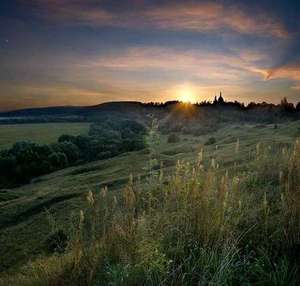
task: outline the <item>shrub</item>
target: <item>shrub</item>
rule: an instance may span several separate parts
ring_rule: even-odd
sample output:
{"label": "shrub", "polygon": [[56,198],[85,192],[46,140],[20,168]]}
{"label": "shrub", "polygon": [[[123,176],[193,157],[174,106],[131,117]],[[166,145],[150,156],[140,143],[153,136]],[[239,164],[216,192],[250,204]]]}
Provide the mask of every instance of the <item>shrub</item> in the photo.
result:
{"label": "shrub", "polygon": [[214,137],[210,137],[205,143],[205,145],[211,145],[216,143],[216,139]]}
{"label": "shrub", "polygon": [[67,166],[68,164],[67,156],[64,153],[60,152],[54,152],[50,154],[48,158],[50,163],[53,167],[54,169],[63,168]]}
{"label": "shrub", "polygon": [[64,230],[60,229],[55,232],[49,235],[50,236],[46,239],[45,244],[46,250],[51,253],[57,252],[58,253],[63,253],[65,250],[67,246],[68,242],[68,237]]}
{"label": "shrub", "polygon": [[65,154],[67,158],[69,163],[74,163],[79,160],[81,155],[80,152],[79,148],[73,143],[70,141],[63,141],[59,143],[53,145],[53,149],[57,152],[60,152]]}
{"label": "shrub", "polygon": [[170,143],[176,143],[180,141],[180,137],[176,134],[172,133],[174,134],[171,134],[169,135],[167,140],[169,144]]}
{"label": "shrub", "polygon": [[61,142],[70,142],[75,143],[76,139],[76,136],[64,134],[62,135],[58,138],[58,142],[60,143]]}

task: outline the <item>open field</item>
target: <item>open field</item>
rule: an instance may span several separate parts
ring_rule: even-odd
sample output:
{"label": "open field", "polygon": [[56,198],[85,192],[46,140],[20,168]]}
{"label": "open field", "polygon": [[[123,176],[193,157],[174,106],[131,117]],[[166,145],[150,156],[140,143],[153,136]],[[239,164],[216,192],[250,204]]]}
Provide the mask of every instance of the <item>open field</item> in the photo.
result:
{"label": "open field", "polygon": [[[49,210],[58,225],[68,225],[72,213],[77,215],[85,202],[84,198],[89,190],[97,194],[103,186],[108,186],[109,192],[117,194],[127,184],[129,175],[140,176],[142,184],[148,174],[149,155],[146,150],[128,153],[106,160],[97,161],[76,167],[69,168],[38,178],[33,183],[11,190],[1,190],[0,195],[0,240],[1,246],[0,255],[1,259],[0,271],[8,270],[12,271],[38,255],[46,253],[45,242],[51,228],[45,211]],[[260,141],[265,146],[276,144],[287,146],[293,143],[298,135],[300,121],[290,123],[279,124],[276,130],[273,125],[240,125],[228,126],[208,135],[196,137],[188,135],[181,135],[181,141],[177,143],[167,143],[167,136],[160,136],[160,142],[156,145],[155,150],[159,169],[159,162],[163,162],[163,169],[166,176],[173,170],[177,160],[183,160],[187,162],[195,162],[202,147],[204,151],[204,164],[209,165],[212,157],[216,161],[220,170],[231,170],[247,171],[249,167],[249,161],[254,160],[257,145]],[[216,137],[216,144],[206,146],[205,143],[210,136]],[[78,131],[86,129],[85,125],[80,125],[72,129]],[[239,142],[239,153],[235,152],[237,139]],[[66,128],[71,126],[62,125]]]}
{"label": "open field", "polygon": [[60,135],[65,134],[74,135],[87,134],[89,125],[89,123],[41,123],[37,124],[20,124],[0,125],[0,149],[5,149],[11,147],[15,142],[20,141],[30,141],[40,143],[52,143],[56,141]]}

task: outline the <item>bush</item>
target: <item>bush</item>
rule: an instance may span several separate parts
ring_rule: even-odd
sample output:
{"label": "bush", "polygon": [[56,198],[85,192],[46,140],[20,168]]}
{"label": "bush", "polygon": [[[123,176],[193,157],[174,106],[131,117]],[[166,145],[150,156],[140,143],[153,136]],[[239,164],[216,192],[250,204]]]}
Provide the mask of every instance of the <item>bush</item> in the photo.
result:
{"label": "bush", "polygon": [[70,142],[75,143],[76,139],[76,136],[64,134],[62,135],[58,138],[58,142],[60,143],[61,142]]}
{"label": "bush", "polygon": [[69,163],[74,163],[79,160],[81,155],[80,152],[79,148],[73,143],[69,141],[63,141],[59,143],[53,145],[53,149],[57,152],[60,152],[65,154],[67,158]]}
{"label": "bush", "polygon": [[65,250],[67,246],[68,242],[68,237],[64,230],[60,229],[55,232],[49,235],[50,236],[46,239],[45,244],[46,249],[49,253],[53,253],[55,252],[59,253],[63,253]]}
{"label": "bush", "polygon": [[216,143],[216,139],[214,137],[210,137],[205,143],[205,145],[211,145]]}
{"label": "bush", "polygon": [[170,143],[176,143],[180,141],[180,137],[176,134],[172,133],[174,134],[171,134],[169,135],[167,140],[169,144]]}
{"label": "bush", "polygon": [[52,154],[48,157],[50,162],[54,169],[57,169],[66,167],[68,164],[67,155],[61,152],[53,152],[55,153],[50,153]]}

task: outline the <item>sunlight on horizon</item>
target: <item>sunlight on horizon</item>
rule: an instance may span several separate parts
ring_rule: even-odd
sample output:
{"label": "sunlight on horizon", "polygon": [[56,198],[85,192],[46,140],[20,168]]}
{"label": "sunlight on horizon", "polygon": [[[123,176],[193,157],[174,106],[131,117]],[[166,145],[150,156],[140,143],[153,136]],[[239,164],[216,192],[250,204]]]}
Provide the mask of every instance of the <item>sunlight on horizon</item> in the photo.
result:
{"label": "sunlight on horizon", "polygon": [[192,86],[188,84],[183,84],[185,85],[180,86],[178,91],[178,95],[177,97],[179,101],[187,103],[196,103],[197,101],[197,97],[195,91],[195,90]]}

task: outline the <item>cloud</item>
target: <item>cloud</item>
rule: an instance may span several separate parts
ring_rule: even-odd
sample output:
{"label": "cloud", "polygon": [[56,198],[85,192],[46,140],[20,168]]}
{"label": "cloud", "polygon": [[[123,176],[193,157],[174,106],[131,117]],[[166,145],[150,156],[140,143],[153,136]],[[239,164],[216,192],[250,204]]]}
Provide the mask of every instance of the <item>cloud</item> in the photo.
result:
{"label": "cloud", "polygon": [[298,84],[295,84],[292,88],[298,91],[300,91],[300,83],[296,83]]}
{"label": "cloud", "polygon": [[212,32],[228,30],[244,34],[251,34],[270,35],[276,37],[283,38],[288,37],[288,33],[281,22],[280,22],[265,11],[259,11],[251,14],[244,9],[228,5],[209,2],[192,3],[188,2],[179,4],[172,4],[171,2],[167,4],[153,6],[138,5],[139,9],[134,9],[112,10],[104,9],[102,4],[92,5],[85,1],[74,1],[68,0],[56,1],[45,1],[37,0],[38,7],[46,8],[46,15],[52,19],[62,21],[66,23],[72,24],[134,28],[152,28],[166,30],[201,32]]}
{"label": "cloud", "polygon": [[251,16],[244,11],[235,7],[225,7],[224,5],[212,3],[204,3],[202,4],[178,5],[170,7],[167,6],[155,8],[145,12],[146,19],[153,25],[162,28],[178,30],[186,30],[198,32],[205,31],[210,31],[223,30],[223,28],[227,28],[237,32],[248,34],[249,33],[260,34],[264,33],[279,37],[286,37],[287,33],[281,24],[277,22],[268,15],[261,12],[255,15],[255,17]]}
{"label": "cloud", "polygon": [[259,54],[252,53],[253,56],[248,58],[243,54],[236,53],[230,54],[219,53],[202,50],[181,50],[173,48],[147,47],[140,47],[136,48],[129,48],[123,51],[104,55],[90,59],[78,64],[81,68],[93,69],[102,71],[107,70],[114,72],[122,72],[127,74],[131,72],[142,72],[158,74],[158,73],[171,74],[179,74],[183,77],[213,80],[216,81],[239,81],[250,74],[256,75],[263,71],[255,64],[258,60],[262,61],[266,56]]}
{"label": "cloud", "polygon": [[267,80],[282,79],[286,79],[291,80],[295,83],[292,87],[293,89],[300,90],[300,63],[295,62],[297,63],[287,64],[280,67],[268,70],[266,70],[266,74],[265,79]]}

